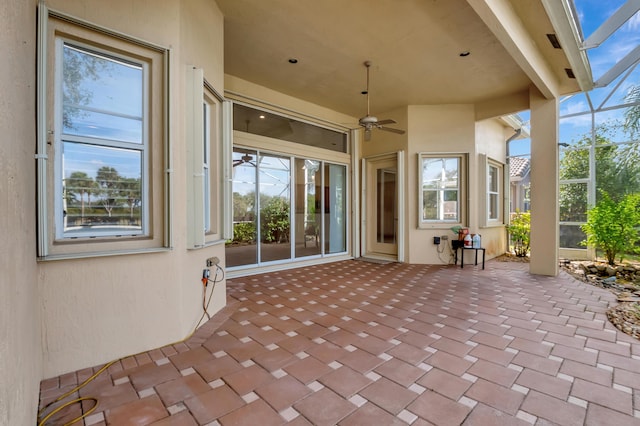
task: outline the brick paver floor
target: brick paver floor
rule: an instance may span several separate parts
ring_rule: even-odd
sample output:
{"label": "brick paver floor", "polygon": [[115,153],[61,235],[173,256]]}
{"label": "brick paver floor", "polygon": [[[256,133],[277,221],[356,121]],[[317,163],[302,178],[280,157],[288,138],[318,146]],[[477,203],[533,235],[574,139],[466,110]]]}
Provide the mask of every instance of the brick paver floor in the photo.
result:
{"label": "brick paver floor", "polygon": [[[615,329],[605,318],[607,308],[616,303],[613,293],[576,281],[563,272],[557,277],[530,276],[527,264],[489,261],[485,270],[473,267],[379,264],[353,260],[228,280],[228,305],[186,341],[118,361],[74,395],[98,399],[98,408],[83,420],[86,425],[277,425],[281,424],[314,425],[640,425],[640,342]],[[41,404],[47,403],[98,371],[100,365],[41,382]],[[46,424],[62,424],[95,404],[91,399],[61,411]]]}

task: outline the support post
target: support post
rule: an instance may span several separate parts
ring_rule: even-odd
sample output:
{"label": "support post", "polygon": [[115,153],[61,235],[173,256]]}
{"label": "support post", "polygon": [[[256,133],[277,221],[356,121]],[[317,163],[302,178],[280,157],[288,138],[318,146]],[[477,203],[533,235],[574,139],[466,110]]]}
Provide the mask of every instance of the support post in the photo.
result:
{"label": "support post", "polygon": [[530,91],[531,133],[531,232],[530,247],[531,251],[530,272],[536,274],[554,276],[558,275],[559,230],[558,221],[559,217],[558,154],[558,102],[557,98],[546,99],[536,88],[532,87]]}

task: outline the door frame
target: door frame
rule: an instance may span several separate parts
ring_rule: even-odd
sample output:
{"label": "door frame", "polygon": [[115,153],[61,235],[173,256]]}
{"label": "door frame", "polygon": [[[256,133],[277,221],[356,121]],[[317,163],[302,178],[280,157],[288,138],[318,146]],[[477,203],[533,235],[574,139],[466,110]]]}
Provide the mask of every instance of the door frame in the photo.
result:
{"label": "door frame", "polygon": [[[406,209],[405,202],[405,170],[404,151],[400,150],[395,152],[386,153],[362,158],[361,163],[361,187],[360,226],[361,230],[360,235],[360,252],[363,257],[367,257],[401,262],[405,262],[405,223],[406,219],[405,214]],[[367,204],[372,195],[369,195],[368,180],[373,170],[370,165],[374,161],[389,159],[395,159],[396,161],[396,201],[398,210],[397,225],[397,236],[396,240],[397,250],[397,255],[387,255],[380,253],[370,252],[367,245],[367,237],[369,226],[376,226],[375,223],[369,225],[367,215]]]}

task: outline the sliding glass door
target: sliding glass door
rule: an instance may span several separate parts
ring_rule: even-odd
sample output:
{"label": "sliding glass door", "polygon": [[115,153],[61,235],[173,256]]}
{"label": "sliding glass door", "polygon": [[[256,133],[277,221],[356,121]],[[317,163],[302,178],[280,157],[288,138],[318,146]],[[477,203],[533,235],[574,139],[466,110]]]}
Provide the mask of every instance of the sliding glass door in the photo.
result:
{"label": "sliding glass door", "polygon": [[290,261],[303,258],[316,257],[347,252],[347,171],[345,165],[330,163],[315,159],[275,154],[236,147],[233,152],[233,200],[234,208],[233,239],[227,242],[226,256],[228,267]]}

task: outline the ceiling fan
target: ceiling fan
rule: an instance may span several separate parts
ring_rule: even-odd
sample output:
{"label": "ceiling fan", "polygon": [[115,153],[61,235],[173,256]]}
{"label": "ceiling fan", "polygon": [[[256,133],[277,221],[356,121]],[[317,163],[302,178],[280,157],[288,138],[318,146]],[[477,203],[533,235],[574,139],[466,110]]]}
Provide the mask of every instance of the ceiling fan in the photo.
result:
{"label": "ceiling fan", "polygon": [[405,134],[404,130],[386,127],[387,124],[394,124],[397,122],[392,119],[378,120],[377,117],[370,115],[369,83],[370,79],[369,74],[369,70],[371,66],[371,61],[365,61],[364,64],[366,68],[367,74],[366,92],[362,92],[367,95],[367,115],[359,119],[359,125],[365,129],[365,133],[364,137],[365,141],[369,141],[371,137],[371,132],[373,128],[398,134]]}
{"label": "ceiling fan", "polygon": [[247,163],[255,167],[255,164],[251,161],[253,160],[253,156],[249,154],[244,154],[242,157],[233,161],[232,167],[234,167]]}

